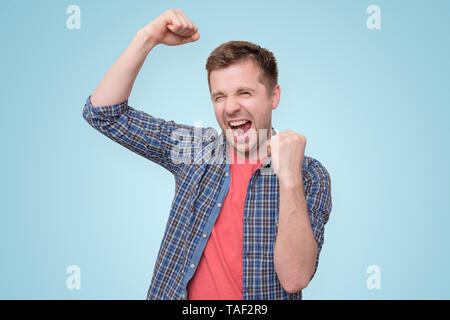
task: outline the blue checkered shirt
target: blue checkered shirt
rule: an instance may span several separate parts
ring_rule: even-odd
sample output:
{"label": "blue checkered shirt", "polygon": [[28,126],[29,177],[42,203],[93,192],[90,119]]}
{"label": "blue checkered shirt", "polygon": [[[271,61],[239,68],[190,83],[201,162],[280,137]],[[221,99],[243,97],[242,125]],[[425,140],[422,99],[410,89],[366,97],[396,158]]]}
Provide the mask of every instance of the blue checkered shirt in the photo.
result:
{"label": "blue checkered shirt", "polygon": [[[225,135],[212,128],[202,128],[184,125],[154,117],[142,111],[137,110],[128,105],[128,100],[119,104],[94,108],[91,104],[89,96],[83,109],[83,118],[94,128],[121,145],[169,170],[175,177],[176,189],[166,228],[156,262],[152,279],[147,295],[147,299],[187,299],[187,285],[194,274],[214,224],[219,214],[230,185],[229,162]],[[278,280],[274,266],[274,248],[277,232],[279,208],[279,192],[278,179],[270,165],[270,156],[260,169],[255,171],[249,182],[244,208],[243,253],[243,298],[252,300],[283,299],[302,300],[302,291],[292,294],[285,291]],[[317,269],[320,253],[324,239],[324,226],[328,220],[331,209],[331,187],[329,174],[323,165],[317,160],[305,155],[302,167],[302,176],[310,221],[313,233],[318,245],[317,258],[313,277]]]}

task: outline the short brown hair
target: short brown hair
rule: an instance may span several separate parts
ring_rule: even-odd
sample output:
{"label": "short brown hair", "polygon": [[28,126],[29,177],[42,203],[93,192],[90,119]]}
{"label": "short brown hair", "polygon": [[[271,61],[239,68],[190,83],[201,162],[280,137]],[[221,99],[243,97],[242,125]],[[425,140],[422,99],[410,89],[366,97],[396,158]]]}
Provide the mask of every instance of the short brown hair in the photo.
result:
{"label": "short brown hair", "polygon": [[247,60],[251,60],[259,67],[262,72],[262,77],[260,80],[266,87],[268,96],[270,95],[274,86],[278,85],[278,69],[276,59],[272,52],[253,43],[245,41],[230,41],[225,43],[224,43],[212,51],[207,60],[206,65],[206,69],[208,73],[208,82],[209,88],[211,91],[210,82],[210,73],[214,70],[227,67],[233,64]]}

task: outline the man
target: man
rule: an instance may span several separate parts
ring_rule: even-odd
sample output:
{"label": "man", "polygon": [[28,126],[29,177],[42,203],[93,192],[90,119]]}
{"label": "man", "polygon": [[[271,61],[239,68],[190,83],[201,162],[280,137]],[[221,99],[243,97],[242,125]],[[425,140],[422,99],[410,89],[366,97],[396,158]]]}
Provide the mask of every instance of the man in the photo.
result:
{"label": "man", "polygon": [[304,155],[306,140],[304,136],[291,131],[276,133],[271,124],[271,113],[279,104],[280,90],[276,60],[271,52],[249,42],[231,40],[212,51],[206,65],[210,92],[216,118],[222,130],[221,135],[211,128],[198,128],[156,118],[128,106],[128,98],[137,75],[149,52],[158,44],[177,45],[197,41],[200,36],[194,23],[180,10],[168,10],[138,32],[129,46],[108,71],[83,108],[83,115],[90,125],[118,143],[160,165],[175,174],[176,192],[147,297],[149,299],[302,299],[301,290],[307,286],[317,270],[319,255],[323,242],[324,226],[331,210],[331,187],[328,171],[316,160]]}

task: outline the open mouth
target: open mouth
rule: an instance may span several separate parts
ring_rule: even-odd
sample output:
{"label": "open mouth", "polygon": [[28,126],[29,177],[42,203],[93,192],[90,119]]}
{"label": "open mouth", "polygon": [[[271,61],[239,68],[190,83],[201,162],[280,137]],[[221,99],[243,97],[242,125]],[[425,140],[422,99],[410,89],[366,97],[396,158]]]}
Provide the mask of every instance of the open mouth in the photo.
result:
{"label": "open mouth", "polygon": [[239,120],[237,121],[229,121],[228,123],[230,127],[233,131],[234,136],[237,137],[241,137],[246,136],[246,132],[247,134],[252,126],[252,122],[249,120]]}

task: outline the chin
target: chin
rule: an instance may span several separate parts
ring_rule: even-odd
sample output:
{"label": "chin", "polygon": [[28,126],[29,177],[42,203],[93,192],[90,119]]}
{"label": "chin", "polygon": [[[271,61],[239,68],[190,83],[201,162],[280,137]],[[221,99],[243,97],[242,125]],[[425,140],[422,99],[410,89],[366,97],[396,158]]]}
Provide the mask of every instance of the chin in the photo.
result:
{"label": "chin", "polygon": [[257,156],[257,152],[258,150],[257,145],[255,141],[251,142],[247,141],[246,140],[245,145],[242,143],[237,143],[233,141],[232,140],[231,145],[233,148],[234,152],[244,153],[247,155],[245,156],[255,157]]}

